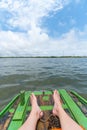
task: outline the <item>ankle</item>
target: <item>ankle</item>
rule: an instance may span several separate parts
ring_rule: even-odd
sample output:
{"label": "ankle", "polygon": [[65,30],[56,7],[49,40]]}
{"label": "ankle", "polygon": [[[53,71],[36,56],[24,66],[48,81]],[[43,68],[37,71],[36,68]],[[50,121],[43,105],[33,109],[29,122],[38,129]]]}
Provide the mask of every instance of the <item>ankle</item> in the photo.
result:
{"label": "ankle", "polygon": [[65,113],[65,110],[61,107],[58,108],[59,117],[61,117],[62,113]]}
{"label": "ankle", "polygon": [[40,112],[38,111],[33,109],[31,112],[31,115],[35,117],[33,118],[36,118],[38,120],[40,116]]}

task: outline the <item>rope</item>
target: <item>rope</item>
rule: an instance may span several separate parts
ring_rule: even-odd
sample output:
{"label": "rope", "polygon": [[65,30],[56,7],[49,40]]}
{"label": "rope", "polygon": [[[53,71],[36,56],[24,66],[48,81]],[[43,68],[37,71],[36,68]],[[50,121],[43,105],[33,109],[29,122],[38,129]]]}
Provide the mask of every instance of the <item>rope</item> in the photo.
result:
{"label": "rope", "polygon": [[[45,123],[53,116],[55,115],[52,114],[46,119],[39,118],[41,119],[39,120],[43,123]],[[57,119],[56,115],[55,118]]]}

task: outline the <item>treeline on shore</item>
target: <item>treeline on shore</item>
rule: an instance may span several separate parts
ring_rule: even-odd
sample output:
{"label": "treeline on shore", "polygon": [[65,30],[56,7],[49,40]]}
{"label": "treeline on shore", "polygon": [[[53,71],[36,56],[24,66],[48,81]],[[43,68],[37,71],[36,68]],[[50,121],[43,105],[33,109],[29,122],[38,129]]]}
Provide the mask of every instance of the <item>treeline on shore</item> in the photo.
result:
{"label": "treeline on shore", "polygon": [[1,58],[87,58],[87,56],[11,56],[9,57],[0,57]]}

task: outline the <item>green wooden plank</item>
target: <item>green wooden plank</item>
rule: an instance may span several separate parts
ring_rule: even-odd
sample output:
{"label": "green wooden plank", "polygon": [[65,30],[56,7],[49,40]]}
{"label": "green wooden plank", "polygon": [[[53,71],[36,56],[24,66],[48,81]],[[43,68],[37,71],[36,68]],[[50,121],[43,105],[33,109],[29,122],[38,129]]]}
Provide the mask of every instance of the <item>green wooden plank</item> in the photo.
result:
{"label": "green wooden plank", "polygon": [[[53,108],[53,106],[51,105],[47,106],[40,106],[40,109],[43,111],[52,110]],[[31,111],[31,106],[30,106],[26,109],[29,111]]]}
{"label": "green wooden plank", "polygon": [[27,106],[29,99],[29,94],[27,92],[25,96],[25,101],[24,105],[21,105],[21,103],[19,104],[16,110],[15,114],[13,118],[13,120],[21,120],[22,119]]}
{"label": "green wooden plank", "polygon": [[87,100],[75,92],[73,90],[71,93],[75,95],[81,102],[87,105]]}
{"label": "green wooden plank", "polygon": [[46,110],[52,110],[53,108],[53,106],[49,105],[51,106],[40,106],[41,110],[45,111]]}
{"label": "green wooden plank", "polygon": [[19,95],[19,94],[13,98],[10,102],[0,113],[0,118],[5,115],[8,110],[9,112],[9,110],[17,99],[18,99]]}
{"label": "green wooden plank", "polygon": [[45,94],[50,95],[54,93],[51,91],[46,91]]}
{"label": "green wooden plank", "polygon": [[19,105],[13,118],[13,120],[22,120],[24,113],[26,109],[26,104],[22,106],[19,104]]}
{"label": "green wooden plank", "polygon": [[43,91],[34,91],[32,92],[36,95],[51,95],[52,93],[52,91],[47,91],[41,90]]}
{"label": "green wooden plank", "polygon": [[50,98],[48,95],[44,95],[46,96],[43,96],[42,100],[43,98],[43,101],[49,101],[49,97]]}
{"label": "green wooden plank", "polygon": [[[50,106],[45,105],[47,106],[40,106],[40,109],[44,111],[49,110],[53,110],[53,105],[48,105]],[[64,109],[67,109],[68,108],[66,104],[64,104],[62,105]],[[27,111],[31,111],[31,106],[28,106],[27,109]]]}
{"label": "green wooden plank", "polygon": [[87,119],[82,112],[78,107],[76,104],[68,94],[65,90],[60,90],[60,93],[63,99],[71,112],[75,118],[78,123],[86,129],[87,129]]}
{"label": "green wooden plank", "polygon": [[19,104],[16,110],[12,120],[9,126],[8,130],[18,130],[18,129],[22,124],[25,118],[27,108],[29,100],[30,93],[28,92],[26,92],[25,95],[25,101],[24,105],[21,105],[21,103]]}
{"label": "green wooden plank", "polygon": [[22,122],[20,121],[12,121],[10,126],[9,126],[8,130],[18,130],[18,128],[20,128],[22,124]]}
{"label": "green wooden plank", "polygon": [[42,95],[43,92],[41,91],[34,91],[32,92],[36,95]]}

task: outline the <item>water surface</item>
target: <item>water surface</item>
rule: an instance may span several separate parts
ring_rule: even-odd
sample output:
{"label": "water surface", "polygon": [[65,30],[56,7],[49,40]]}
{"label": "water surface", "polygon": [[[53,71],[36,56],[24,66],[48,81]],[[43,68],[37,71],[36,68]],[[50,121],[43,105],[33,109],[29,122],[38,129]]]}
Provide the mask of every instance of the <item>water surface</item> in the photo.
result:
{"label": "water surface", "polygon": [[87,94],[87,58],[0,58],[0,109],[2,109],[16,94],[22,90],[45,90],[49,89],[53,90],[56,88],[58,89],[63,88],[69,90],[74,90],[85,95]]}

